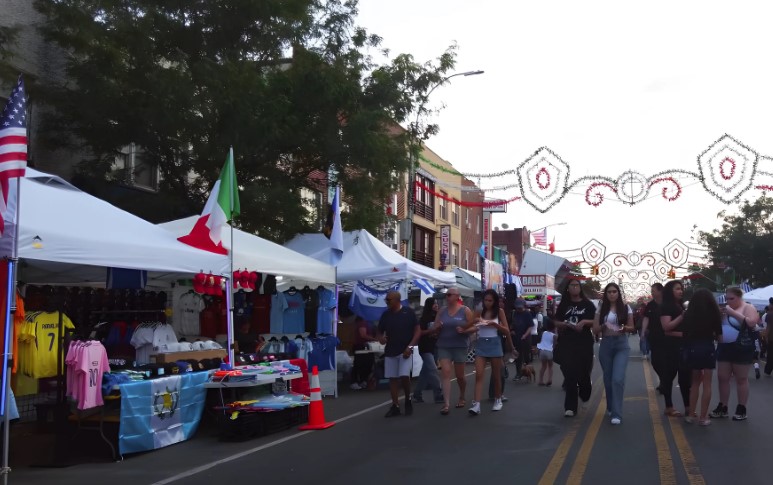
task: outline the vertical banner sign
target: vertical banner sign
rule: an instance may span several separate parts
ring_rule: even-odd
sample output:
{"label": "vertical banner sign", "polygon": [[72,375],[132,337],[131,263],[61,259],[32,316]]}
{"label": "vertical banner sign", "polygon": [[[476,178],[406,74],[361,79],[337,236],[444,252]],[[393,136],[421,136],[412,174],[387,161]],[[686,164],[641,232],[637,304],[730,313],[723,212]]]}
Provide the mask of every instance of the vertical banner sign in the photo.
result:
{"label": "vertical banner sign", "polygon": [[440,225],[440,268],[444,269],[449,261],[451,232],[451,225]]}
{"label": "vertical banner sign", "polygon": [[483,213],[483,242],[485,246],[486,250],[486,259],[493,259],[493,247],[491,241],[491,219],[492,215],[491,212],[485,211]]}

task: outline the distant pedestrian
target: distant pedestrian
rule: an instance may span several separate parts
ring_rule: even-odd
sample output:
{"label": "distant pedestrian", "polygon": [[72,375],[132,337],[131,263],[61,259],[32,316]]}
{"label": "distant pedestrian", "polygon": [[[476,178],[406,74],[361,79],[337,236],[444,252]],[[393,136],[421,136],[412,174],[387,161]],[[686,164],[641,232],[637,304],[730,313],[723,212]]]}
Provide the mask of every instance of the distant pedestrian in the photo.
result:
{"label": "distant pedestrian", "polygon": [[[538,385],[543,386],[551,386],[553,374],[553,353],[554,343],[556,339],[555,329],[555,325],[551,319],[546,319],[543,324],[544,328],[540,337],[539,343],[537,344],[538,354],[541,365],[539,373]],[[547,374],[547,380],[545,380],[545,374]]]}
{"label": "distant pedestrian", "polygon": [[[695,291],[688,307],[684,314],[684,337],[683,347],[688,366],[691,370],[690,403],[689,407],[695,414],[698,410],[698,399],[700,395],[700,405],[699,424],[705,426],[711,424],[708,415],[712,391],[712,377],[716,362],[715,341],[721,341],[722,331],[722,316],[713,293],[706,289],[702,288]],[[693,416],[687,415],[684,420],[689,423],[693,423]]]}
{"label": "distant pedestrian", "polygon": [[468,334],[475,331],[473,311],[463,305],[458,288],[450,288],[446,294],[446,306],[438,312],[434,327],[438,333],[437,348],[438,357],[441,369],[441,379],[444,397],[444,405],[440,413],[444,415],[449,414],[452,368],[455,373],[460,394],[455,408],[466,408],[465,394],[466,390],[465,365],[467,358],[467,352],[469,345]]}
{"label": "distant pedestrian", "polygon": [[642,322],[642,338],[646,339],[647,345],[650,352],[652,367],[658,377],[658,383],[657,390],[660,391],[660,383],[664,380],[662,379],[664,354],[665,336],[660,320],[660,307],[662,300],[663,285],[657,281],[651,287],[651,293],[652,299],[645,307]]}
{"label": "distant pedestrian", "polygon": [[683,297],[683,286],[680,280],[671,280],[663,288],[662,303],[660,310],[660,322],[665,333],[663,352],[662,373],[660,385],[660,389],[665,399],[665,415],[672,417],[680,417],[684,415],[673,407],[672,395],[674,378],[678,376],[678,383],[682,397],[686,416],[690,416],[690,396],[691,372],[681,357],[683,312],[684,312]]}
{"label": "distant pedestrian", "polygon": [[400,291],[389,291],[385,299],[387,307],[380,319],[378,328],[380,343],[385,344],[384,355],[384,376],[389,379],[392,405],[385,417],[393,417],[401,414],[399,403],[399,392],[401,385],[405,396],[405,415],[411,415],[413,411],[411,396],[410,378],[412,367],[412,356],[413,350],[420,337],[420,327],[414,311],[409,308],[402,306]]}
{"label": "distant pedestrian", "polygon": [[516,375],[514,379],[517,381],[521,379],[523,366],[531,361],[531,331],[535,324],[532,314],[526,309],[526,301],[518,297],[515,302],[514,306],[514,310],[510,324],[513,332],[512,339],[518,353],[516,361]]}
{"label": "distant pedestrian", "polygon": [[602,336],[599,351],[599,360],[603,373],[604,384],[606,392],[607,412],[611,424],[618,425],[622,423],[622,411],[626,372],[630,351],[627,334],[635,331],[632,309],[625,302],[621,293],[620,288],[616,283],[608,283],[604,290],[600,307],[594,319],[593,328],[594,334]]}
{"label": "distant pedestrian", "polygon": [[769,304],[767,307],[767,311],[764,318],[765,320],[765,327],[764,334],[766,345],[766,365],[764,371],[769,378],[773,372],[773,358],[771,358],[771,353],[773,353],[773,296],[769,300]]}
{"label": "distant pedestrian", "polygon": [[597,308],[584,294],[579,280],[571,278],[568,282],[557,310],[555,323],[558,330],[558,344],[554,351],[554,359],[560,356],[559,364],[564,377],[565,397],[564,406],[566,418],[576,416],[578,409],[578,398],[587,404],[592,392],[591,373],[594,355],[594,339],[591,329]]}
{"label": "distant pedestrian", "polygon": [[422,368],[415,388],[413,394],[413,403],[424,403],[422,394],[424,390],[428,388],[433,391],[435,404],[444,402],[441,384],[435,359],[435,354],[437,338],[437,334],[433,327],[439,308],[435,298],[427,298],[424,306],[422,315],[419,322],[421,329],[421,336],[419,340],[419,352],[422,359]]}
{"label": "distant pedestrian", "polygon": [[503,364],[503,354],[500,333],[509,333],[504,310],[500,308],[499,297],[496,291],[489,289],[483,293],[483,302],[481,310],[475,314],[475,325],[478,335],[476,343],[475,367],[476,373],[473,405],[469,410],[471,415],[480,415],[480,401],[482,397],[485,368],[487,360],[491,363],[493,381],[495,386],[494,393],[495,400],[492,411],[500,411],[503,406],[502,402],[501,375]]}
{"label": "distant pedestrian", "polygon": [[711,414],[711,418],[722,418],[728,416],[728,406],[731,376],[735,378],[738,402],[733,420],[740,421],[747,419],[747,405],[749,393],[748,373],[753,360],[754,346],[750,333],[758,323],[759,315],[754,307],[742,300],[743,292],[740,288],[731,287],[726,290],[726,304],[721,308],[722,318],[722,342],[717,347],[717,371],[720,400],[715,410]]}

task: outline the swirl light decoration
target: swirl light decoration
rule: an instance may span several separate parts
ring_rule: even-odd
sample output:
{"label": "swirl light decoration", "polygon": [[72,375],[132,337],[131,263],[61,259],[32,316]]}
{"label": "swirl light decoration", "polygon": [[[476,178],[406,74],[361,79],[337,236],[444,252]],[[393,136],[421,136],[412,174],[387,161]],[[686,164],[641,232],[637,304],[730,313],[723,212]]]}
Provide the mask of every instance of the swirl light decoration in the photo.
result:
{"label": "swirl light decoration", "polygon": [[442,172],[474,179],[506,177],[515,175],[518,180],[487,188],[481,185],[480,190],[493,192],[514,189],[519,191],[520,195],[503,200],[499,204],[522,199],[540,213],[546,213],[562,200],[570,191],[578,189],[584,194],[585,203],[593,207],[598,207],[611,198],[629,205],[635,205],[648,199],[653,192],[669,202],[675,201],[682,196],[686,179],[697,179],[708,193],[725,204],[736,203],[742,195],[751,190],[773,192],[773,158],[761,155],[725,133],[697,157],[698,171],[674,169],[664,171],[648,176],[633,170],[626,171],[615,178],[599,175],[584,176],[574,180],[570,180],[571,166],[548,147],[541,147],[514,169],[493,173],[467,173],[456,171],[420,156],[420,162]]}

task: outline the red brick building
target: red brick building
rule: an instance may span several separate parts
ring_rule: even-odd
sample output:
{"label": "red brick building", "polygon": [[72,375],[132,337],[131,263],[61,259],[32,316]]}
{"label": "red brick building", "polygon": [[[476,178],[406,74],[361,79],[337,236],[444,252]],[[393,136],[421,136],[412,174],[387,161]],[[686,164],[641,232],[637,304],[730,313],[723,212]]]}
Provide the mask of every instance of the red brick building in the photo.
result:
{"label": "red brick building", "polygon": [[[483,241],[482,222],[482,207],[468,207],[462,206],[461,222],[461,252],[458,266],[463,269],[477,272],[481,271],[478,251],[481,246]],[[464,189],[462,192],[462,203],[470,202],[477,203],[483,202],[484,198],[484,193],[479,189],[475,183],[462,176],[462,185]]]}

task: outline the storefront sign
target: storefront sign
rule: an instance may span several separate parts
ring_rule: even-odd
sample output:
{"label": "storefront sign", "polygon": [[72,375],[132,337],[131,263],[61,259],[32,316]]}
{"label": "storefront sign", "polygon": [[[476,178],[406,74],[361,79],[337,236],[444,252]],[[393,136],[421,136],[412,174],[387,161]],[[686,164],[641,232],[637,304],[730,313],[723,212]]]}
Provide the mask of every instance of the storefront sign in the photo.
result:
{"label": "storefront sign", "polygon": [[486,252],[485,259],[492,259],[492,248],[490,231],[491,227],[490,223],[491,219],[491,214],[487,211],[483,211],[483,243],[485,247]]}
{"label": "storefront sign", "polygon": [[[487,204],[485,208],[486,212],[501,213],[507,213],[507,202],[503,200],[487,200],[486,202]],[[498,203],[498,205],[487,205],[490,203]]]}
{"label": "storefront sign", "polygon": [[555,286],[555,278],[550,275],[520,275],[521,282],[523,286],[523,293],[525,294],[542,295],[547,293],[547,290],[553,290]]}
{"label": "storefront sign", "polygon": [[444,268],[449,260],[450,249],[451,229],[451,225],[440,225],[440,267]]}

